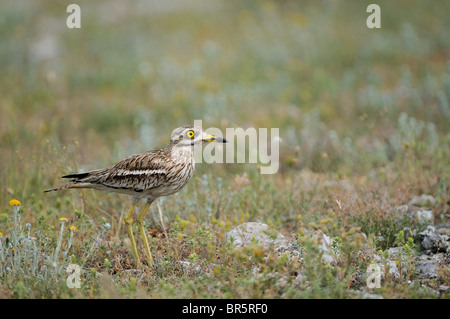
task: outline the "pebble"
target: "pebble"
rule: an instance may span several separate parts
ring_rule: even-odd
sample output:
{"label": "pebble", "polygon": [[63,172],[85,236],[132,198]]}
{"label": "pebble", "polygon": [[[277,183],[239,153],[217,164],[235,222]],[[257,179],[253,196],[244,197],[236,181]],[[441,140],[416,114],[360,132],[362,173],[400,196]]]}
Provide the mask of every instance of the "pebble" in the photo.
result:
{"label": "pebble", "polygon": [[444,252],[447,250],[448,244],[445,240],[444,237],[436,233],[435,227],[431,226],[427,226],[427,228],[419,234],[419,238],[421,245],[424,250],[429,250],[432,252],[430,253]]}
{"label": "pebble", "polygon": [[228,240],[234,237],[234,246],[242,248],[247,247],[251,247],[253,243],[262,244],[266,250],[273,245],[275,249],[276,248],[281,245],[287,245],[287,241],[285,237],[274,229],[272,229],[266,224],[255,222],[248,222],[240,225],[225,234]]}
{"label": "pebble", "polygon": [[421,254],[416,260],[416,274],[421,278],[427,279],[438,278],[438,273],[439,267],[444,261],[443,254],[437,254],[431,255]]}
{"label": "pebble", "polygon": [[436,201],[434,197],[430,195],[423,194],[419,196],[415,196],[410,200],[409,204],[410,206],[427,207],[433,207],[436,205]]}

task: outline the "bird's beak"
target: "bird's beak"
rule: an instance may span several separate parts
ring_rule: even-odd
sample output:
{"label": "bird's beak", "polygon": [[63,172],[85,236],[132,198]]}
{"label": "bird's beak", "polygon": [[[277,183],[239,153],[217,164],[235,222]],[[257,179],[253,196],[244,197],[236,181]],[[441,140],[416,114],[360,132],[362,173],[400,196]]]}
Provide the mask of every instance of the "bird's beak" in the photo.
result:
{"label": "bird's beak", "polygon": [[215,137],[215,141],[222,143],[227,143],[228,142],[225,138],[219,137]]}
{"label": "bird's beak", "polygon": [[202,141],[208,142],[215,141],[223,143],[226,143],[229,142],[225,139],[221,137],[217,137],[213,135],[205,135],[202,139]]}

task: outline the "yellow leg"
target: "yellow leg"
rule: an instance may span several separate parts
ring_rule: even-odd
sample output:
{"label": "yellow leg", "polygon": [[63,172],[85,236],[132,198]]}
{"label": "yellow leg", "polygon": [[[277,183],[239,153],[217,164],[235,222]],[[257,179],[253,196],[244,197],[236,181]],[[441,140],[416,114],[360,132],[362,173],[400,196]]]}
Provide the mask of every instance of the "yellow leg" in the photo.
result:
{"label": "yellow leg", "polygon": [[125,221],[129,237],[131,241],[133,252],[136,262],[136,266],[139,266],[140,262],[140,260],[135,241],[132,229],[132,225],[134,221],[133,217],[133,213],[135,206],[135,204],[133,204],[126,215],[124,219]]}
{"label": "yellow leg", "polygon": [[144,244],[148,262],[150,266],[153,266],[153,260],[152,256],[148,242],[146,234],[145,229],[143,226],[143,220],[145,216],[148,211],[152,201],[148,200],[146,204],[142,210],[138,215],[136,221],[141,234],[141,238],[142,238]]}

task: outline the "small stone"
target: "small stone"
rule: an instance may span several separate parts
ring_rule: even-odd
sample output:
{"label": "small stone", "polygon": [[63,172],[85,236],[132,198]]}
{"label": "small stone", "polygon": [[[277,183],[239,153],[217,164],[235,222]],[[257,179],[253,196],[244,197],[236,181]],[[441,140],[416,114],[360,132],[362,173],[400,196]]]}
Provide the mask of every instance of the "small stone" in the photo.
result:
{"label": "small stone", "polygon": [[400,277],[400,273],[399,269],[398,269],[395,261],[388,261],[387,264],[389,271],[389,272],[394,278],[398,279]]}
{"label": "small stone", "polygon": [[298,244],[294,241],[295,242],[291,242],[286,245],[278,245],[275,249],[275,251],[278,255],[280,257],[286,254],[288,254],[291,261],[295,259],[298,261],[301,260],[301,253],[300,253]]}
{"label": "small stone", "polygon": [[439,288],[439,292],[442,293],[448,293],[450,291],[450,287],[445,285],[440,285]]}
{"label": "small stone", "polygon": [[450,237],[450,222],[448,222],[445,224],[436,225],[436,231],[439,235],[443,235],[448,236]]}
{"label": "small stone", "polygon": [[240,225],[237,227],[226,233],[226,238],[229,239],[234,238],[234,242],[233,242],[236,247],[250,247],[254,242],[263,244],[264,249],[268,249],[273,244],[275,248],[281,245],[287,245],[287,241],[284,236],[275,230],[270,228],[267,224],[260,223],[256,222],[249,222]]}
{"label": "small stone", "polygon": [[398,206],[394,209],[399,216],[400,220],[406,215],[413,219],[418,221],[420,223],[428,224],[432,224],[434,221],[434,213],[431,209],[421,208],[423,207],[404,205],[400,205],[402,206]]}
{"label": "small stone", "polygon": [[441,235],[450,236],[450,228],[444,227],[437,229],[437,231],[436,232]]}
{"label": "small stone", "polygon": [[[394,247],[387,250],[388,254],[386,264],[389,273],[396,279],[400,278],[400,273],[398,263],[401,259],[401,265],[405,270],[407,266],[406,254],[401,250],[403,249],[398,247]],[[379,266],[383,277],[384,277],[385,268],[384,265],[384,258],[376,254],[373,257],[373,261]],[[414,251],[412,251],[412,258],[416,257]]]}
{"label": "small stone", "polygon": [[402,206],[397,206],[395,209],[396,212],[398,213],[405,214],[410,213],[411,210],[409,206],[407,205],[400,205]]}
{"label": "small stone", "polygon": [[438,274],[439,267],[444,261],[443,254],[435,254],[430,256],[424,255],[426,254],[421,254],[416,260],[416,272],[419,277],[428,279],[437,278]]}
{"label": "small stone", "polygon": [[434,221],[434,214],[432,210],[420,210],[416,212],[416,215],[419,222],[424,223],[433,223]]}
{"label": "small stone", "polygon": [[320,239],[320,243],[319,248],[322,252],[323,253],[322,258],[323,261],[331,264],[334,260],[334,259],[331,253],[332,253],[332,239],[328,236],[326,234],[322,234]]}
{"label": "small stone", "polygon": [[186,273],[194,273],[198,275],[202,272],[202,268],[199,266],[194,266],[196,265],[188,261],[178,261],[182,268]]}
{"label": "small stone", "polygon": [[384,299],[381,295],[368,293],[366,292],[362,292],[360,296],[361,296],[362,299]]}
{"label": "small stone", "polygon": [[437,234],[435,228],[432,226],[428,226],[425,230],[420,233],[419,234],[419,239],[423,249],[426,250],[431,250],[432,253],[436,253],[442,251],[446,251],[448,245],[447,243],[441,235]]}

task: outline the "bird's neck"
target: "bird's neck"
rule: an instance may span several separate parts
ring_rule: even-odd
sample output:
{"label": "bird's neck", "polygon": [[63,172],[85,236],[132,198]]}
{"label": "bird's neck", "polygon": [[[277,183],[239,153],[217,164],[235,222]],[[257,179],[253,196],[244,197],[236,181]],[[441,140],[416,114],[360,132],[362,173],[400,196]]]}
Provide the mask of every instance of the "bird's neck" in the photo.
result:
{"label": "bird's neck", "polygon": [[169,154],[171,158],[174,162],[181,163],[185,163],[187,164],[192,163],[195,167],[194,152],[194,147],[190,145],[183,146],[170,143],[167,147],[166,150]]}

